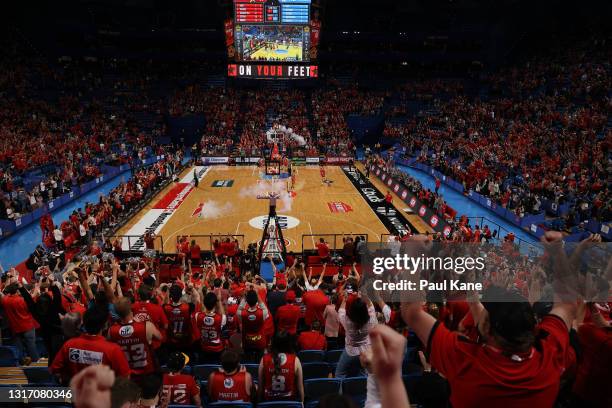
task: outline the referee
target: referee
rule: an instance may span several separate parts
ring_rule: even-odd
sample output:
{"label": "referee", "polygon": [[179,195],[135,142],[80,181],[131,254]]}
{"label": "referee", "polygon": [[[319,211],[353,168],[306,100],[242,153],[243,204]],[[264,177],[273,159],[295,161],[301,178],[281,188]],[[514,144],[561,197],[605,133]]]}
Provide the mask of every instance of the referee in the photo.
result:
{"label": "referee", "polygon": [[193,176],[194,177],[193,180],[195,188],[198,188],[199,184],[198,176],[197,171],[197,169],[194,169]]}

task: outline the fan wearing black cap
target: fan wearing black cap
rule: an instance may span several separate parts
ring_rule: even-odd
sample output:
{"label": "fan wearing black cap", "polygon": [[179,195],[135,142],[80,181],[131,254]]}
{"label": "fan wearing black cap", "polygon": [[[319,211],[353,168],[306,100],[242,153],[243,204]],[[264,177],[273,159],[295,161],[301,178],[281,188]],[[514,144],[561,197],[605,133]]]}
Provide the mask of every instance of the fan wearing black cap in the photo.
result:
{"label": "fan wearing black cap", "polygon": [[[472,302],[471,310],[483,341],[479,343],[470,340],[438,323],[435,318],[422,309],[420,302],[403,303],[402,316],[427,348],[431,365],[448,379],[451,389],[451,403],[453,407],[552,407],[557,397],[561,376],[570,362],[569,332],[576,312],[576,302],[555,303],[550,313],[538,325],[530,304],[518,294],[493,286],[484,291],[482,304],[477,300]],[[561,266],[566,258],[559,243],[561,235],[548,233],[544,236],[553,259]]]}
{"label": "fan wearing black cap", "polygon": [[162,399],[166,404],[175,405],[187,405],[192,404],[201,407],[200,387],[193,376],[180,373],[189,362],[189,358],[186,354],[176,351],[170,354],[167,365],[168,371],[163,377],[163,395]]}

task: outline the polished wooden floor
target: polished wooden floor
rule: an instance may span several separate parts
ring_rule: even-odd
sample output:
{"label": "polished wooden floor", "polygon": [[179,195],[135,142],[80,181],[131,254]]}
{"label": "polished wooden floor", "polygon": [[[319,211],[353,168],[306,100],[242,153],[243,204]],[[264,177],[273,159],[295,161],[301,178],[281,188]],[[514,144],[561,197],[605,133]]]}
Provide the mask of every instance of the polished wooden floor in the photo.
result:
{"label": "polished wooden floor", "polygon": [[[327,178],[334,182],[328,185],[322,182],[318,167],[302,167],[294,168],[297,174],[293,197],[286,193],[288,180],[263,180],[259,170],[256,166],[244,167],[212,166],[197,187],[192,191],[159,232],[166,252],[174,252],[178,236],[193,236],[214,234],[227,235],[244,235],[244,244],[259,241],[263,234],[261,217],[268,216],[269,200],[256,198],[272,191],[282,193],[277,203],[277,214],[293,218],[287,218],[287,228],[282,231],[289,250],[297,252],[312,248],[319,237],[324,237],[333,247],[335,238],[327,234],[367,234],[369,241],[379,241],[382,234],[389,234],[387,230],[338,166],[326,166]],[[154,204],[170,190],[170,185],[129,223],[119,231],[119,235],[125,234]],[[230,180],[234,183],[228,187],[214,187],[213,182]],[[210,239],[196,239],[203,249],[210,249]],[[201,217],[192,214],[203,203]],[[341,237],[336,237],[336,247],[341,247]],[[185,170],[184,175],[193,170]]]}

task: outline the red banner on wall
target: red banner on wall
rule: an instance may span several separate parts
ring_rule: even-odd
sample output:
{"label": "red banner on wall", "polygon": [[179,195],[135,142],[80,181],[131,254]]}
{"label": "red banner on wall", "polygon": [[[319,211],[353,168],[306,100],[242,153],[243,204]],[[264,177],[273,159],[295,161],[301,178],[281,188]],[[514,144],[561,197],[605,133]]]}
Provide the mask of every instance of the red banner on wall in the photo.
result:
{"label": "red banner on wall", "polygon": [[224,22],[225,38],[227,47],[233,45],[234,41],[234,27],[233,20],[229,19]]}
{"label": "red banner on wall", "polygon": [[234,24],[232,19],[225,20],[224,27],[226,44],[229,60],[234,59],[236,54],[234,42]]}
{"label": "red banner on wall", "polygon": [[311,32],[310,35],[310,56],[313,60],[317,58],[317,52],[320,39],[321,26],[321,22],[317,20],[311,20],[310,25]]}

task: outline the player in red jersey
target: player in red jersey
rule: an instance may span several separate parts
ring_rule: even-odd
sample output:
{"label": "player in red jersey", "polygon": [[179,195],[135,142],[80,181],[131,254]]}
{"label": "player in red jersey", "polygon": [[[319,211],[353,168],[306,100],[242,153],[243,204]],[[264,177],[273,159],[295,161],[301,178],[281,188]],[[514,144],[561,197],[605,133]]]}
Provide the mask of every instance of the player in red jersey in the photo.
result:
{"label": "player in red jersey", "polygon": [[87,366],[102,364],[109,366],[117,376],[126,377],[130,376],[130,368],[127,360],[119,345],[108,341],[101,335],[108,321],[108,310],[100,307],[92,307],[84,313],[83,321],[84,333],[65,342],[53,361],[49,368],[50,372],[58,376],[62,384],[67,384],[72,377]]}
{"label": "player in red jersey", "polygon": [[246,353],[251,353],[259,356],[265,349],[267,344],[264,322],[269,316],[269,312],[266,305],[259,297],[258,293],[254,289],[249,289],[246,294],[238,309],[237,314],[241,323],[242,331],[242,340],[243,348]]}
{"label": "player in red jersey", "polygon": [[295,400],[303,402],[304,398],[304,392],[302,367],[299,359],[296,355],[293,348],[293,337],[284,331],[281,331],[276,333],[272,341],[271,352],[263,356],[259,365],[258,374],[261,384],[259,391],[260,401],[287,400]]}
{"label": "player in red jersey", "polygon": [[326,171],[323,165],[320,166],[320,172],[321,180],[324,184],[326,181]]}
{"label": "player in red jersey", "polygon": [[138,293],[140,301],[136,302],[132,305],[132,309],[135,321],[151,321],[162,334],[162,340],[155,339],[152,344],[153,349],[157,349],[161,344],[164,341],[163,336],[167,329],[168,325],[168,320],[161,306],[151,302],[153,291],[148,285],[141,285],[138,290]]}
{"label": "player in red jersey", "polygon": [[187,405],[191,404],[201,408],[200,388],[193,375],[181,374],[182,369],[189,363],[189,357],[183,353],[176,351],[170,354],[167,364],[169,372],[163,375],[163,383],[162,406],[173,405]]}
{"label": "player in red jersey", "polygon": [[118,300],[115,304],[115,309],[121,320],[109,328],[109,340],[119,345],[123,351],[127,359],[131,369],[132,377],[146,375],[155,372],[157,364],[151,347],[151,343],[153,339],[161,340],[162,336],[153,323],[149,321],[139,322],[134,320],[130,300],[124,297]]}
{"label": "player in red jersey", "polygon": [[227,321],[222,303],[215,293],[209,291],[204,298],[204,306],[205,310],[202,312],[199,311],[194,314],[194,327],[200,340],[201,351],[199,359],[201,363],[218,363],[220,355],[224,348],[224,344],[221,338],[222,330]]}
{"label": "player in red jersey", "polygon": [[175,284],[169,288],[169,296],[171,303],[163,304],[163,311],[169,323],[167,331],[167,345],[172,350],[182,350],[190,347],[193,342],[192,317],[193,312],[198,308],[199,302],[199,295],[197,290],[191,289],[190,291],[193,296],[193,302],[187,303],[181,301],[184,292],[180,286]]}
{"label": "player in red jersey", "polygon": [[221,369],[210,374],[208,381],[208,395],[211,402],[225,401],[238,402],[250,402],[254,393],[251,392],[254,386],[251,374],[246,371],[240,364],[240,356],[235,351],[227,350],[221,356]]}

